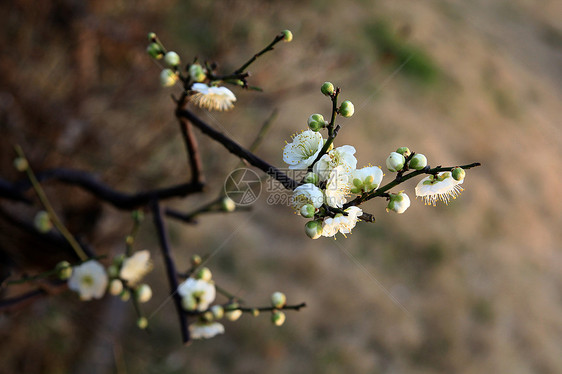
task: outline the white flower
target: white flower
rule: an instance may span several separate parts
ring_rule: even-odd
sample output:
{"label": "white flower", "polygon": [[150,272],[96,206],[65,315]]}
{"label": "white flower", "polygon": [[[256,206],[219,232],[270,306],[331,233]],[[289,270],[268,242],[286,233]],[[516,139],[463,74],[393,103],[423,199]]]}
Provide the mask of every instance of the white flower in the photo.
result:
{"label": "white flower", "polygon": [[361,209],[355,206],[353,206],[346,209],[347,216],[342,214],[338,214],[333,218],[329,217],[325,218],[322,227],[322,236],[328,237],[332,237],[339,232],[344,235],[351,232],[351,230],[355,227],[357,222],[358,222],[359,218],[363,213]]}
{"label": "white flower", "polygon": [[182,297],[182,304],[185,309],[203,311],[207,310],[210,304],[214,301],[216,294],[214,283],[199,279],[189,278],[179,285],[177,291]]}
{"label": "white flower", "polygon": [[119,275],[120,278],[128,282],[128,286],[133,286],[140,280],[149,272],[152,270],[152,263],[150,259],[150,252],[147,250],[143,250],[135,253],[130,257],[124,259]]}
{"label": "white flower", "polygon": [[416,197],[421,197],[425,205],[432,204],[434,207],[439,199],[447,204],[452,199],[456,199],[464,189],[459,185],[463,183],[464,179],[457,181],[452,177],[450,172],[439,172],[436,176],[430,175],[422,179],[415,188]]}
{"label": "white flower", "polygon": [[306,130],[294,137],[292,142],[287,144],[284,148],[283,153],[283,161],[289,165],[289,169],[305,169],[313,163],[323,147],[324,141],[321,134],[319,132],[315,132],[311,130]]}
{"label": "white flower", "polygon": [[292,201],[293,208],[298,212],[300,212],[302,207],[308,204],[310,204],[317,208],[321,207],[324,201],[324,196],[322,192],[318,187],[311,183],[307,183],[297,187],[293,192]]}
{"label": "white flower", "polygon": [[359,169],[354,170],[352,174],[353,182],[354,187],[353,187],[351,192],[360,194],[361,193],[371,191],[378,188],[382,181],[383,177],[383,173],[380,167],[370,166]]}
{"label": "white flower", "polygon": [[190,89],[196,93],[191,96],[191,99],[195,105],[205,109],[223,111],[232,109],[234,105],[233,103],[237,100],[234,94],[227,87],[218,87],[212,86],[210,87],[203,83],[194,83]]}
{"label": "white flower", "polygon": [[353,176],[352,174],[353,170],[350,171],[345,165],[339,165],[332,170],[326,185],[325,196],[326,194],[326,201],[329,206],[340,208],[346,203],[347,199],[346,199],[350,192],[351,188],[353,188]]}
{"label": "white flower", "polygon": [[190,335],[192,339],[208,339],[220,334],[224,333],[224,327],[221,323],[215,322],[211,322],[199,321],[194,323],[189,326]]}
{"label": "white flower", "polygon": [[353,146],[345,145],[334,149],[322,156],[322,158],[314,165],[313,170],[320,178],[323,181],[327,180],[330,176],[332,170],[339,166],[343,166],[347,172],[350,172],[356,168],[357,161],[354,155],[356,151]]}
{"label": "white flower", "polygon": [[68,286],[70,289],[79,293],[81,300],[90,300],[93,298],[98,299],[104,296],[108,283],[108,277],[104,268],[97,260],[91,260],[74,267],[72,274],[68,281]]}

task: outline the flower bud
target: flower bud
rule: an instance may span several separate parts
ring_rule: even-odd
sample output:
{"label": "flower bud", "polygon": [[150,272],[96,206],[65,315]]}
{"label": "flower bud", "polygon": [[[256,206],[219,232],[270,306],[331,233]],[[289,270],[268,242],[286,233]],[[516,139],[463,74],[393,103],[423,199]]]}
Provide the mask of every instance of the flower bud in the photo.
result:
{"label": "flower bud", "polygon": [[125,239],[126,245],[131,246],[134,244],[134,237],[131,235],[127,235]]}
{"label": "flower bud", "polygon": [[179,55],[175,52],[174,51],[170,51],[166,53],[164,57],[164,62],[170,67],[175,67],[179,65],[180,63],[180,59]]}
{"label": "flower bud", "polygon": [[190,260],[191,264],[191,266],[197,266],[202,263],[202,258],[198,255],[196,254],[192,255],[192,256]]}
{"label": "flower bud", "polygon": [[318,239],[322,234],[322,223],[318,221],[310,221],[305,224],[305,231],[306,235],[312,239]]}
{"label": "flower bud", "polygon": [[313,218],[316,210],[312,204],[306,204],[304,205],[303,205],[300,211],[300,213],[303,217],[308,218]]}
{"label": "flower bud", "polygon": [[225,307],[225,318],[231,321],[235,321],[239,319],[243,312],[239,309],[235,309],[239,307],[238,303],[233,303]]}
{"label": "flower bud", "polygon": [[396,151],[396,152],[401,154],[405,157],[408,157],[411,153],[411,152],[408,147],[399,147]]}
{"label": "flower bud", "polygon": [[160,82],[163,87],[170,87],[174,85],[178,80],[178,76],[173,70],[169,69],[163,69],[160,75]]}
{"label": "flower bud", "polygon": [[123,290],[123,284],[121,280],[119,279],[114,279],[110,282],[109,287],[109,293],[112,295],[117,296],[121,294]]}
{"label": "flower bud", "polygon": [[46,233],[50,231],[52,229],[53,225],[50,218],[49,214],[45,211],[40,211],[35,215],[34,219],[34,223],[35,227],[38,231],[42,233]]}
{"label": "flower bud", "polygon": [[253,308],[251,312],[254,317],[255,317],[259,316],[260,312],[259,309],[255,308]]}
{"label": "flower bud", "polygon": [[206,322],[212,322],[214,320],[214,316],[212,312],[211,311],[207,311],[200,315],[201,320],[205,321]]}
{"label": "flower bud", "polygon": [[408,196],[402,192],[397,193],[399,194],[390,194],[390,200],[386,209],[388,213],[388,211],[393,211],[399,214],[404,213],[410,205],[410,200]]}
{"label": "flower bud", "polygon": [[307,123],[309,128],[314,131],[319,131],[319,130],[327,125],[327,122],[326,122],[321,114],[313,114],[308,118]]}
{"label": "flower bud", "polygon": [[342,103],[339,109],[339,113],[344,117],[348,118],[352,116],[354,113],[354,106],[352,102],[348,100],[347,100],[343,102]]}
{"label": "flower bud", "polygon": [[213,305],[210,309],[212,314],[213,314],[214,319],[218,320],[223,318],[224,316],[224,308],[220,305]]}
{"label": "flower bud", "polygon": [[158,60],[160,59],[164,56],[164,52],[159,44],[153,42],[148,45],[146,50],[149,55],[153,58]]}
{"label": "flower bud", "polygon": [[199,83],[205,81],[206,77],[203,67],[199,64],[195,63],[189,67],[189,73],[192,80]]}
{"label": "flower bud", "polygon": [[151,299],[152,295],[152,290],[150,286],[146,284],[142,284],[137,287],[137,288],[135,292],[136,300],[137,298],[138,302],[143,303],[147,302]]}
{"label": "flower bud", "polygon": [[206,267],[203,267],[199,269],[195,275],[195,279],[200,279],[205,281],[208,282],[212,279],[212,274],[210,270]]}
{"label": "flower bud", "polygon": [[457,181],[461,181],[464,180],[466,173],[463,168],[458,167],[454,167],[451,172],[453,179]]}
{"label": "flower bud", "polygon": [[148,325],[148,321],[146,317],[139,317],[137,320],[137,326],[141,329],[146,329]]}
{"label": "flower bud", "polygon": [[283,36],[283,40],[286,42],[291,42],[293,38],[292,32],[289,30],[284,30],[281,32]]}
{"label": "flower bud", "polygon": [[72,274],[72,268],[69,262],[65,261],[61,261],[56,265],[55,269],[59,278],[59,279],[64,280],[69,279]]}
{"label": "flower bud", "polygon": [[401,154],[396,152],[391,152],[389,156],[386,160],[386,165],[389,171],[394,172],[401,170],[404,166],[405,161],[405,157]]}
{"label": "flower bud", "polygon": [[154,32],[149,32],[147,36],[147,38],[149,42],[152,41],[156,40],[157,36],[156,35]]}
{"label": "flower bud", "polygon": [[130,298],[131,294],[130,293],[127,289],[125,289],[121,292],[120,297],[120,298],[123,302],[127,302]]}
{"label": "flower bud", "polygon": [[280,292],[274,292],[271,296],[271,302],[273,307],[281,309],[286,303],[286,297],[284,293]]}
{"label": "flower bud", "polygon": [[321,87],[321,91],[324,95],[329,96],[333,94],[335,90],[334,85],[330,82],[324,82],[324,83]]}
{"label": "flower bud", "polygon": [[409,162],[409,167],[416,170],[420,170],[424,169],[427,165],[427,158],[422,154],[416,153]]}
{"label": "flower bud", "polygon": [[286,317],[284,312],[277,310],[273,310],[275,311],[272,311],[271,319],[272,323],[276,326],[281,326],[284,324]]}
{"label": "flower bud", "polygon": [[192,311],[196,309],[197,307],[197,302],[194,297],[190,294],[183,297],[182,296],[181,304],[183,309],[187,311]]}
{"label": "flower bud", "polygon": [[107,270],[108,276],[111,278],[115,278],[119,276],[119,267],[113,264],[107,268]]}
{"label": "flower bud", "polygon": [[22,157],[18,157],[14,159],[13,164],[17,171],[22,172],[26,171],[28,169],[29,165],[26,159]]}
{"label": "flower bud", "polygon": [[222,198],[221,203],[221,209],[226,212],[231,212],[235,211],[236,207],[236,203],[231,199],[230,198],[225,196],[225,197]]}
{"label": "flower bud", "polygon": [[317,185],[319,181],[319,177],[316,173],[312,172],[308,172],[304,178],[304,183],[311,183],[315,185]]}

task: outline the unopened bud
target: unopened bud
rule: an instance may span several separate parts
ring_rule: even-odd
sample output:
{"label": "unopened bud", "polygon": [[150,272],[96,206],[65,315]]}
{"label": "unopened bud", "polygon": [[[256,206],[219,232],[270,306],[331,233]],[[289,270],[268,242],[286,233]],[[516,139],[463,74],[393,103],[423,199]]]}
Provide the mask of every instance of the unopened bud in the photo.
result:
{"label": "unopened bud", "polygon": [[283,40],[286,42],[291,42],[293,38],[293,35],[291,31],[289,30],[284,30],[281,32],[283,36]]}
{"label": "unopened bud", "polygon": [[189,73],[192,80],[199,83],[205,81],[206,77],[203,67],[199,64],[195,63],[189,67]]}
{"label": "unopened bud", "polygon": [[62,261],[57,264],[55,268],[57,272],[59,279],[64,280],[69,279],[72,274],[72,268],[69,262],[65,261]]}
{"label": "unopened bud", "polygon": [[149,32],[147,36],[149,42],[151,41],[155,41],[157,38],[156,34],[153,32]]}
{"label": "unopened bud", "polygon": [[50,231],[52,229],[53,225],[50,218],[49,214],[45,211],[40,211],[35,215],[34,220],[34,224],[37,230],[42,233],[46,233]]}
{"label": "unopened bud", "polygon": [[26,159],[22,157],[18,157],[14,159],[13,164],[17,171],[23,172],[27,170],[29,166],[29,165]]}
{"label": "unopened bud", "polygon": [[131,295],[129,291],[125,289],[121,292],[120,297],[120,299],[124,302],[128,301],[129,300]]}
{"label": "unopened bud", "polygon": [[164,52],[159,44],[153,42],[148,45],[146,50],[149,55],[153,58],[158,60],[163,58],[164,54]]}
{"label": "unopened bud", "polygon": [[403,213],[407,210],[410,205],[410,201],[409,196],[402,192],[397,193],[399,194],[390,194],[390,200],[387,206],[386,211],[393,211],[399,214]]}
{"label": "unopened bud", "polygon": [[416,153],[409,162],[409,167],[415,170],[420,170],[424,169],[427,165],[427,158],[422,154]]}
{"label": "unopened bud", "polygon": [[218,320],[223,318],[224,314],[224,308],[220,305],[213,305],[210,309],[214,317],[214,319]]}
{"label": "unopened bud", "polygon": [[343,102],[342,103],[339,109],[339,113],[344,117],[348,118],[352,116],[354,113],[354,106],[352,102],[348,100],[347,100]]}
{"label": "unopened bud", "polygon": [[198,269],[197,273],[196,273],[194,278],[203,280],[207,282],[211,281],[212,277],[212,274],[209,268],[205,267]]}
{"label": "unopened bud", "polygon": [[196,309],[197,307],[197,302],[194,297],[190,294],[183,297],[182,296],[181,304],[183,309],[187,311],[192,311]]}
{"label": "unopened bud", "polygon": [[272,311],[271,319],[272,323],[276,326],[281,326],[284,324],[286,317],[284,312],[277,310],[273,310],[275,311]]}
{"label": "unopened bud", "polygon": [[300,213],[303,217],[308,218],[313,218],[316,210],[312,204],[306,204],[304,205],[303,205],[300,211]]}
{"label": "unopened bud", "polygon": [[175,67],[179,65],[180,63],[180,59],[179,55],[175,52],[174,51],[170,51],[166,53],[164,57],[164,62],[170,67]]}
{"label": "unopened bud", "polygon": [[255,317],[259,316],[260,312],[259,309],[255,308],[253,308],[251,312],[254,317]]}
{"label": "unopened bud", "polygon": [[196,254],[192,255],[192,256],[190,260],[191,264],[191,266],[197,266],[202,263],[202,258],[198,255]]}
{"label": "unopened bud", "polygon": [[236,204],[231,198],[227,197],[223,197],[221,201],[221,208],[222,210],[227,212],[231,212],[235,211],[236,207]]}
{"label": "unopened bud", "polygon": [[324,95],[329,96],[333,94],[335,90],[334,85],[330,82],[325,82],[321,87],[321,91]]}
{"label": "unopened bud", "polygon": [[178,80],[179,78],[177,74],[171,69],[163,69],[160,75],[160,82],[163,87],[170,87],[174,85]]}
{"label": "unopened bud", "polygon": [[386,160],[386,165],[389,171],[394,172],[401,170],[404,166],[405,161],[405,157],[401,154],[396,152],[391,152],[389,156]]}
{"label": "unopened bud", "polygon": [[225,307],[225,318],[231,321],[235,321],[239,319],[243,312],[239,309],[234,309],[239,307],[237,303],[233,303]]}
{"label": "unopened bud", "polygon": [[318,239],[322,234],[322,223],[318,221],[310,221],[305,224],[305,231],[306,235],[312,239]]}
{"label": "unopened bud", "polygon": [[147,302],[151,299],[152,295],[152,290],[150,286],[146,284],[142,284],[137,287],[137,288],[135,292],[135,295],[138,302],[143,303]]}
{"label": "unopened bud", "polygon": [[457,180],[455,181],[460,181],[464,180],[466,173],[463,168],[458,167],[454,167],[451,172],[453,179]]}
{"label": "unopened bud", "polygon": [[121,294],[123,290],[123,284],[121,280],[117,279],[114,279],[110,282],[109,287],[109,293],[112,295],[117,296]]}
{"label": "unopened bud", "polygon": [[286,297],[284,293],[280,292],[274,292],[271,296],[271,302],[273,307],[278,308],[282,308],[286,303]]}
{"label": "unopened bud", "polygon": [[396,152],[403,155],[404,157],[408,157],[411,153],[411,152],[408,147],[401,147],[397,149]]}
{"label": "unopened bud", "polygon": [[148,325],[148,319],[145,317],[139,317],[137,320],[137,326],[141,329],[146,329]]}

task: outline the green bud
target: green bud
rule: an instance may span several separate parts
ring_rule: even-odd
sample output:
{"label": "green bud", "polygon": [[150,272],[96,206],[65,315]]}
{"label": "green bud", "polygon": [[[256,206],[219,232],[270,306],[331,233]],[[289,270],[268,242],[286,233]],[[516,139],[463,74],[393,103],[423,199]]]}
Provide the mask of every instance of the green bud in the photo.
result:
{"label": "green bud", "polygon": [[224,308],[220,305],[214,305],[210,308],[213,315],[214,319],[218,320],[223,318],[224,314]]}
{"label": "green bud", "polygon": [[205,81],[206,77],[203,67],[199,64],[195,63],[189,67],[189,73],[192,80],[199,83]]}
{"label": "green bud", "polygon": [[13,164],[17,171],[18,170],[19,172],[23,172],[27,170],[29,166],[29,165],[26,159],[22,157],[18,157],[14,159]]}
{"label": "green bud", "polygon": [[182,308],[187,311],[192,311],[196,309],[197,307],[197,302],[193,296],[191,295],[186,295],[188,296],[184,296],[181,301]]}
{"label": "green bud", "polygon": [[424,169],[427,165],[427,158],[422,154],[416,153],[409,162],[409,167],[416,170],[420,170]]}
{"label": "green bud", "polygon": [[121,294],[123,290],[123,284],[121,280],[117,279],[114,279],[110,282],[109,287],[109,293],[112,295],[117,296]]}
{"label": "green bud", "polygon": [[170,51],[166,53],[164,57],[164,62],[170,67],[175,67],[179,65],[180,63],[180,59],[179,55],[175,52],[174,51]]}
{"label": "green bud", "polygon": [[461,181],[464,180],[466,173],[463,168],[458,167],[454,167],[451,172],[452,174],[453,179],[457,181]]}
{"label": "green bud", "polygon": [[390,199],[386,209],[388,211],[393,211],[399,214],[403,213],[407,210],[410,205],[410,199],[406,194],[401,191],[397,194],[390,194]]}
{"label": "green bud", "polygon": [[163,87],[170,87],[174,85],[178,80],[179,78],[178,76],[173,70],[169,69],[163,69],[160,75],[160,82]]}
{"label": "green bud", "polygon": [[126,235],[125,241],[128,246],[130,246],[134,244],[134,237],[132,235],[128,235],[127,237]]}
{"label": "green bud", "polygon": [[322,223],[319,221],[310,221],[305,224],[305,231],[306,235],[312,239],[317,239],[321,236],[322,232]]}
{"label": "green bud", "polygon": [[225,318],[231,321],[235,321],[238,320],[243,313],[240,309],[235,309],[239,307],[240,306],[236,303],[231,303],[225,307]]}
{"label": "green bud", "polygon": [[405,162],[405,158],[402,154],[395,152],[391,152],[389,156],[386,161],[386,165],[389,171],[394,172],[396,172],[400,170],[404,167]]}
{"label": "green bud", "polygon": [[329,96],[333,94],[335,90],[334,85],[330,82],[324,82],[324,83],[321,87],[321,91],[324,95]]}
{"label": "green bud", "polygon": [[70,263],[66,261],[61,261],[56,265],[55,269],[59,278],[59,279],[64,280],[69,279],[72,274],[72,268]]}
{"label": "green bud", "polygon": [[119,267],[113,264],[107,268],[107,270],[108,276],[111,278],[115,278],[119,276]]}
{"label": "green bud", "polygon": [[251,312],[254,317],[255,317],[259,316],[260,312],[259,309],[255,308],[253,308]]}
{"label": "green bud", "polygon": [[279,309],[285,306],[286,302],[286,297],[284,293],[280,292],[274,292],[271,296],[271,300],[272,306]]}
{"label": "green bud", "polygon": [[309,129],[315,132],[317,132],[323,128],[322,124],[321,124],[318,122],[309,122],[308,125]]}
{"label": "green bud", "polygon": [[45,211],[40,211],[35,215],[34,219],[34,223],[35,227],[38,231],[42,233],[46,233],[50,231],[53,227],[49,214]]}
{"label": "green bud", "polygon": [[214,316],[212,312],[210,311],[205,311],[200,317],[203,321],[208,322],[212,322],[214,320]]}
{"label": "green bud", "polygon": [[271,319],[272,323],[276,326],[281,326],[284,324],[286,317],[284,312],[277,310],[273,310],[275,311],[272,311]]}
{"label": "green bud", "polygon": [[156,34],[153,32],[149,32],[147,36],[149,42],[152,41],[156,40],[157,38]]}
{"label": "green bud", "polygon": [[221,209],[226,212],[231,212],[235,211],[236,207],[236,203],[231,199],[230,198],[225,196],[225,197],[222,198],[221,203]]}
{"label": "green bud", "polygon": [[347,100],[343,102],[342,103],[339,109],[339,113],[344,117],[348,118],[352,116],[354,113],[354,106],[352,102],[348,100]]}
{"label": "green bud", "polygon": [[408,157],[411,153],[411,152],[408,147],[401,147],[397,149],[396,152],[403,155],[404,157]]}
{"label": "green bud", "polygon": [[138,302],[143,303],[147,302],[151,299],[152,295],[152,290],[150,286],[146,284],[140,284],[135,291],[135,296]]}
{"label": "green bud", "polygon": [[164,52],[161,47],[158,43],[150,43],[147,47],[146,52],[153,58],[158,60],[163,58],[162,57],[164,56]]}
{"label": "green bud", "polygon": [[197,273],[195,274],[195,278],[198,279],[205,280],[203,281],[209,282],[212,278],[212,274],[210,270],[206,267],[201,267],[203,268],[198,269]]}
{"label": "green bud", "polygon": [[291,31],[289,30],[284,30],[281,32],[283,36],[283,40],[286,42],[291,42],[293,38],[293,35]]}
{"label": "green bud", "polygon": [[307,183],[311,183],[315,185],[317,185],[319,181],[319,177],[316,173],[312,172],[308,172],[304,178],[304,182]]}
{"label": "green bud", "polygon": [[300,211],[300,213],[303,217],[308,218],[313,218],[315,213],[315,209],[313,205],[309,204],[304,204],[306,205],[303,205]]}
{"label": "green bud", "polygon": [[146,329],[148,325],[148,321],[146,317],[139,317],[137,320],[137,326],[141,329]]}
{"label": "green bud", "polygon": [[191,264],[191,266],[197,266],[202,263],[202,258],[198,255],[196,254],[192,255],[192,256],[190,260]]}
{"label": "green bud", "polygon": [[120,295],[120,297],[123,302],[127,302],[130,298],[131,294],[130,293],[127,289],[124,289]]}

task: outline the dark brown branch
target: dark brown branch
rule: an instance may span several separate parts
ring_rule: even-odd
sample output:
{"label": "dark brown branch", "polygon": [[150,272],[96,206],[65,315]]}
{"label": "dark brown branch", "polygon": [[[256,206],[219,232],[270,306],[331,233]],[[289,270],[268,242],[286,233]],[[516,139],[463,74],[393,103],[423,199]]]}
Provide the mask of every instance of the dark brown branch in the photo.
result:
{"label": "dark brown branch", "polygon": [[51,284],[46,288],[40,288],[25,293],[18,296],[13,297],[0,300],[0,313],[11,312],[24,307],[34,302],[41,297],[48,296],[52,294],[56,294],[65,290],[66,288],[66,282],[62,281],[57,281]]}
{"label": "dark brown branch", "polygon": [[222,144],[229,151],[239,157],[246,160],[252,165],[260,169],[281,183],[287,189],[292,190],[298,186],[298,182],[288,176],[276,167],[266,162],[228,137],[222,133],[212,128],[187,109],[177,110],[176,116],[188,119],[192,124],[198,128],[205,134],[214,140]]}
{"label": "dark brown branch", "polygon": [[164,260],[170,288],[170,294],[172,295],[179,319],[182,338],[183,343],[186,344],[190,342],[190,337],[186,315],[184,314],[181,302],[181,297],[177,292],[178,287],[177,274],[175,263],[173,259],[166,230],[158,200],[154,199],[150,204],[153,215],[153,220],[158,236],[162,253]]}
{"label": "dark brown branch", "polygon": [[200,154],[198,150],[198,144],[196,139],[193,133],[192,126],[188,120],[184,118],[178,116],[182,138],[183,138],[188,156],[188,162],[190,166],[191,172],[191,182],[195,184],[195,183],[204,184],[204,178],[202,172],[202,164]]}
{"label": "dark brown branch", "polygon": [[[158,189],[129,194],[115,190],[99,181],[93,174],[78,170],[60,168],[46,171],[36,174],[38,180],[43,181],[53,179],[66,184],[77,186],[89,192],[101,200],[106,202],[117,208],[125,210],[132,210],[147,205],[151,200],[156,199],[162,200],[177,197],[183,197],[194,193],[201,192],[203,188],[203,184],[197,182],[193,183],[186,183]],[[17,190],[25,190],[31,187],[28,181],[16,184]]]}

